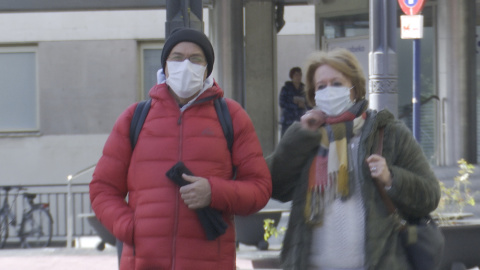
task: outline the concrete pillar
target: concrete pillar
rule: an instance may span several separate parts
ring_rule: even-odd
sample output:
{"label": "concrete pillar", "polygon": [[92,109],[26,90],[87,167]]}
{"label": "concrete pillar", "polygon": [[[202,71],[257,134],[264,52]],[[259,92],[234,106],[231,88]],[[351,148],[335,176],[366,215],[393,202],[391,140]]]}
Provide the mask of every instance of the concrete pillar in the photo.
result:
{"label": "concrete pillar", "polygon": [[215,72],[214,77],[220,86],[224,91],[226,96],[234,99],[244,106],[244,58],[243,13],[243,1],[219,0],[215,0],[213,4],[211,19],[212,30],[211,35],[215,53]]}
{"label": "concrete pillar", "polygon": [[437,32],[438,44],[437,56],[438,60],[438,88],[440,100],[439,117],[441,122],[440,129],[440,164],[445,166],[456,165],[457,160],[464,158],[471,163],[477,163],[476,116],[476,54],[475,43],[476,39],[475,22],[475,1],[467,0],[438,0]]}
{"label": "concrete pillar", "polygon": [[245,108],[249,114],[252,120],[254,125],[265,155],[271,154],[276,144],[277,132],[278,125],[277,114],[276,78],[276,33],[274,15],[275,7],[273,1],[269,0],[245,0],[245,57]]}
{"label": "concrete pillar", "polygon": [[381,110],[386,108],[396,116],[398,116],[398,77],[397,66],[396,43],[397,1],[387,0],[370,0],[370,43],[369,64],[369,96],[370,108],[377,110]]}

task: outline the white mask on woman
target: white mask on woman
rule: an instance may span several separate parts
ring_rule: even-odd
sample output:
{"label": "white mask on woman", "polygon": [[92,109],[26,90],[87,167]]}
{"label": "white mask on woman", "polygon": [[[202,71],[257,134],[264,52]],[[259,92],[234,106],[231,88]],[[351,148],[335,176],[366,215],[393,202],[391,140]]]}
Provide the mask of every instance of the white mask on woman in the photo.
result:
{"label": "white mask on woman", "polygon": [[166,79],[166,83],[174,92],[178,97],[183,98],[189,98],[202,89],[204,81],[206,66],[191,63],[187,58],[183,62],[171,61],[167,61],[168,76]]}
{"label": "white mask on woman", "polygon": [[353,104],[350,98],[350,90],[353,86],[349,88],[347,87],[328,86],[321,90],[317,90],[315,93],[315,97],[316,107],[330,116],[336,116],[341,114],[349,109]]}

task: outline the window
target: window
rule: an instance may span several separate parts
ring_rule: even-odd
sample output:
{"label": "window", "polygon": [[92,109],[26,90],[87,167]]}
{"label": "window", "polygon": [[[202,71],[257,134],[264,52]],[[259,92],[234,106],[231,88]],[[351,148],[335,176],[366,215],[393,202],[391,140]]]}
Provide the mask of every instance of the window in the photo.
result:
{"label": "window", "polygon": [[325,18],[323,23],[324,29],[324,34],[326,38],[337,38],[346,37],[365,36],[369,35],[369,14],[355,14],[357,15],[352,15],[333,17]]}
{"label": "window", "polygon": [[141,99],[145,99],[150,98],[148,94],[150,89],[157,83],[157,72],[161,67],[161,58],[162,48],[160,44],[146,44],[141,46],[142,57],[141,62],[142,70],[141,74],[142,78],[142,94]]}
{"label": "window", "polygon": [[38,131],[39,127],[38,106],[37,76],[36,59],[36,47],[15,47],[13,48],[0,48],[0,80],[1,84],[0,89],[0,132],[25,132]]}

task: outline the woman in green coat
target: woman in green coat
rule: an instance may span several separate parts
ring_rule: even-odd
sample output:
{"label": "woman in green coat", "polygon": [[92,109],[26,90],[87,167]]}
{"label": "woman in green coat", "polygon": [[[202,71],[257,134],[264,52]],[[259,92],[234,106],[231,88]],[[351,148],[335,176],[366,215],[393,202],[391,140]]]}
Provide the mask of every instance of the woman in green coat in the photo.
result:
{"label": "woman in green coat", "polygon": [[[375,180],[384,188],[402,216],[411,219],[424,217],[437,207],[440,196],[439,184],[422,150],[407,127],[386,110],[378,112],[368,109],[368,102],[365,98],[365,79],[358,61],[349,51],[341,49],[328,52],[316,52],[308,58],[306,81],[307,100],[315,107],[303,116],[300,122],[295,122],[287,131],[272,155],[267,158],[273,181],[273,198],[284,202],[293,201],[287,231],[284,239],[281,257],[284,269],[307,270],[407,270],[411,269],[398,236],[398,222],[390,215],[375,186]],[[382,155],[375,154],[378,143],[380,129],[384,130]]]}

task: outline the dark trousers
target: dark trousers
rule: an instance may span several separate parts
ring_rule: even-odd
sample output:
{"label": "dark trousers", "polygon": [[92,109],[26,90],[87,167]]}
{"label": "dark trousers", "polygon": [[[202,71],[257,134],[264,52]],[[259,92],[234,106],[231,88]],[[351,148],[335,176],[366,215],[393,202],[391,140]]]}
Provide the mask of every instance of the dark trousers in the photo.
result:
{"label": "dark trousers", "polygon": [[281,137],[283,137],[283,136],[286,131],[290,126],[292,124],[282,124],[281,133]]}

